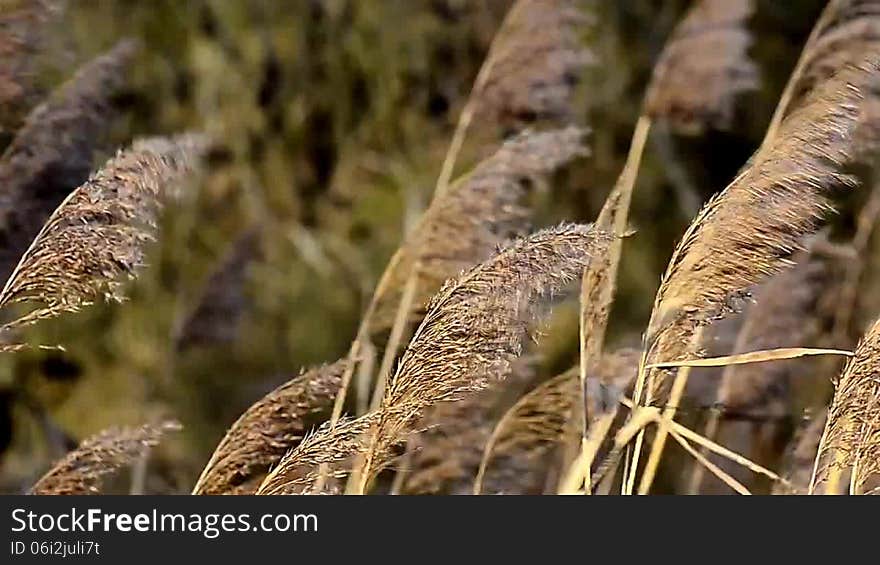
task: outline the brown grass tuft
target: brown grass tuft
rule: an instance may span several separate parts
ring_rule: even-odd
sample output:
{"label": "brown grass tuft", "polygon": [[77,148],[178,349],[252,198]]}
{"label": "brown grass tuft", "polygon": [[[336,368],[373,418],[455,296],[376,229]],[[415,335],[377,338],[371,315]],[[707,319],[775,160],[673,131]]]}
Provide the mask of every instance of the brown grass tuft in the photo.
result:
{"label": "brown grass tuft", "polygon": [[122,467],[131,464],[149,448],[156,445],[166,432],[181,429],[178,423],[169,421],[156,425],[145,425],[135,428],[113,428],[102,432],[86,440],[77,448],[62,459],[30,489],[30,493],[41,495],[78,495],[99,493],[104,477]]}
{"label": "brown grass tuft", "polygon": [[266,474],[290,449],[294,448],[310,429],[328,415],[342,380],[342,375],[348,361],[344,360],[310,370],[280,386],[251,406],[230,428],[215,450],[193,490],[193,494],[253,494]]}
{"label": "brown grass tuft", "polygon": [[0,159],[0,237],[6,243],[0,250],[0,280],[6,281],[16,263],[48,217],[68,194],[87,179],[92,167],[94,153],[100,140],[105,137],[114,116],[112,98],[123,86],[127,77],[127,69],[137,50],[135,42],[123,41],[82,68],[27,117],[26,121]]}
{"label": "brown grass tuft", "polygon": [[22,317],[3,327],[7,329],[77,310],[102,296],[109,300],[121,300],[122,275],[134,276],[143,265],[145,244],[154,239],[163,198],[193,171],[198,158],[206,148],[206,142],[201,136],[185,135],[169,139],[153,138],[136,141],[129,150],[121,151],[85,183],[67,197],[50,217],[18,264],[0,295],[0,308],[17,303],[40,303],[37,307]]}
{"label": "brown grass tuft", "polygon": [[584,130],[573,127],[539,133],[525,132],[506,142],[491,156],[480,163],[469,173],[458,180],[445,193],[434,200],[399,252],[399,259],[393,264],[386,289],[378,289],[374,331],[390,326],[407,277],[417,267],[417,288],[413,303],[418,317],[424,314],[424,306],[445,281],[493,255],[500,245],[523,234],[527,230],[530,213],[523,202],[530,188],[543,182],[549,174],[573,159],[588,154],[583,142]]}
{"label": "brown grass tuft", "polygon": [[403,441],[427,408],[478,391],[509,374],[512,360],[518,355],[537,298],[558,293],[578,275],[593,255],[603,252],[612,239],[588,226],[564,224],[558,227],[547,229],[513,243],[493,258],[448,281],[432,301],[427,314],[404,353],[379,409],[354,420],[342,420],[335,426],[325,426],[301,442],[264,481],[259,493],[299,492],[310,485],[317,476],[316,468],[321,465],[329,467],[330,477],[344,474],[346,463],[359,454],[367,453],[360,477],[367,480],[387,464],[393,455],[392,450]]}
{"label": "brown grass tuft", "polygon": [[491,259],[446,283],[432,301],[427,313],[402,357],[383,399],[380,418],[365,465],[364,481],[381,468],[391,446],[400,441],[424,408],[442,401],[455,399],[464,393],[478,391],[509,374],[511,361],[520,353],[521,342],[526,333],[529,314],[534,312],[535,299],[560,292],[566,284],[577,277],[593,256],[604,252],[612,238],[589,227],[570,224],[544,230],[518,241]]}
{"label": "brown grass tuft", "polygon": [[729,127],[733,114],[733,104],[736,96],[743,92],[756,89],[758,85],[757,69],[746,53],[752,41],[745,25],[754,10],[754,0],[696,0],[674,31],[654,68],[653,75],[645,100],[645,113],[653,119],[665,119],[678,129],[687,131],[700,130],[708,126],[723,129]]}

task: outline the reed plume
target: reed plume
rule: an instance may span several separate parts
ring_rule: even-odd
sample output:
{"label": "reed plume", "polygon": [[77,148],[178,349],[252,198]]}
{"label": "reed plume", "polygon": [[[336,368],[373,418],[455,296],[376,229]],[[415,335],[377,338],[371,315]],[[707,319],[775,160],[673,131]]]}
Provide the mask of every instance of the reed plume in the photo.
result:
{"label": "reed plume", "polygon": [[767,136],[775,135],[776,129],[781,121],[801,105],[803,101],[816,86],[823,83],[845,65],[857,61],[865,54],[876,50],[880,41],[880,4],[875,0],[830,0],[816,24],[775,112]]}
{"label": "reed plume", "polygon": [[[772,122],[763,144],[732,183],[701,210],[676,248],[661,281],[645,336],[644,361],[649,362],[675,360],[697,354],[700,328],[740,308],[749,288],[790,264],[790,256],[798,249],[803,238],[816,230],[820,220],[830,209],[828,198],[855,183],[843,170],[864,148],[859,146],[863,132],[876,130],[876,125],[864,123],[870,103],[868,96],[877,83],[879,46],[850,58],[834,74],[812,88],[775,127]],[[635,390],[636,403],[662,402],[668,393],[674,407],[685,388],[689,369],[678,371],[672,390],[668,390],[670,371],[646,370],[643,362]],[[662,429],[655,443],[639,491],[649,490],[666,436]],[[637,468],[643,434],[638,435],[631,469]],[[635,473],[629,473],[624,490],[629,492]],[[797,68],[788,85],[799,81]],[[786,92],[779,107],[787,108]],[[799,68],[810,51],[808,43]]]}
{"label": "reed plume", "polygon": [[173,195],[175,189],[193,172],[198,158],[206,148],[206,139],[196,135],[185,135],[172,138],[150,138],[136,141],[129,150],[121,151],[87,181],[68,196],[52,214],[21,259],[0,294],[0,308],[19,303],[39,303],[32,311],[2,327],[8,329],[77,310],[103,296],[106,300],[121,300],[121,276],[133,277],[144,262],[144,245],[155,238],[158,216],[164,197]]}
{"label": "reed plume", "polygon": [[[347,475],[357,455],[366,451],[368,444],[367,434],[378,420],[379,412],[369,412],[355,419],[350,419],[343,416],[334,425],[329,421],[313,432],[304,437],[297,447],[289,451],[267,475],[256,491],[256,495],[287,495],[316,493],[315,486],[319,478],[342,479]],[[316,492],[327,492],[329,486],[325,484]],[[330,489],[336,489],[331,483]]]}
{"label": "reed plume", "polygon": [[[852,139],[859,126],[860,109],[865,89],[877,77],[877,60],[846,67],[815,89],[801,107],[783,121],[774,142],[756,153],[747,168],[721,193],[706,205],[688,229],[672,256],[658,291],[646,337],[648,356],[654,360],[673,360],[695,353],[694,336],[698,328],[739,309],[752,286],[789,265],[792,254],[800,248],[803,238],[816,230],[820,220],[830,209],[828,197],[854,185],[854,179],[843,170],[853,154]],[[659,398],[667,379],[663,374],[652,373],[653,383],[646,398]]]}
{"label": "reed plume", "polygon": [[744,92],[756,89],[759,81],[756,67],[746,54],[752,40],[745,24],[754,12],[754,0],[696,0],[677,26],[654,67],[652,78],[645,97],[645,113],[653,119],[664,119],[679,130],[698,131],[708,126],[718,129],[729,128],[733,115],[735,97]]}
{"label": "reed plume", "polygon": [[309,370],[276,388],[246,410],[227,432],[215,450],[193,490],[193,494],[253,494],[270,468],[298,443],[309,430],[327,416],[340,385],[347,360]]}
{"label": "reed plume", "polygon": [[517,129],[521,124],[541,120],[551,120],[558,123],[570,122],[572,115],[572,98],[583,68],[595,59],[580,39],[584,29],[592,20],[573,0],[518,0],[512,7],[491,48],[471,96],[477,99],[476,113],[482,116],[488,115],[505,129]]}
{"label": "reed plume", "polygon": [[530,213],[524,202],[530,188],[546,180],[548,175],[573,159],[588,154],[583,142],[585,132],[579,128],[569,127],[545,132],[525,132],[507,141],[491,156],[480,163],[469,173],[456,181],[445,194],[434,200],[399,252],[399,259],[392,264],[387,286],[378,290],[374,331],[390,326],[408,276],[415,270],[416,288],[413,304],[416,316],[420,317],[427,302],[445,281],[493,255],[499,247],[511,239],[523,235],[528,226]]}
{"label": "reed plume", "polygon": [[148,449],[156,445],[165,433],[181,429],[176,422],[168,421],[157,425],[145,425],[135,428],[111,428],[83,441],[76,449],[65,456],[30,489],[30,494],[45,495],[73,495],[96,494],[100,492],[104,478],[108,475],[138,459]]}
{"label": "reed plume", "polygon": [[836,486],[829,476],[848,469],[851,473],[850,492],[854,494],[861,492],[866,483],[880,475],[880,372],[876,363],[880,355],[880,321],[876,321],[864,336],[856,349],[854,357],[849,360],[835,386],[835,392],[817,454],[810,486],[810,493],[825,483],[830,492],[836,492]]}
{"label": "reed plume", "polygon": [[433,299],[426,315],[404,353],[379,409],[354,420],[340,420],[336,426],[328,425],[306,438],[282,460],[258,491],[266,493],[298,492],[312,483],[318,472],[308,470],[323,464],[332,476],[344,474],[346,462],[361,454],[367,455],[360,476],[366,480],[388,463],[394,447],[403,442],[426,408],[485,389],[490,383],[508,376],[513,359],[518,355],[537,298],[557,294],[578,275],[592,256],[601,253],[612,238],[588,226],[564,224],[516,241],[492,258],[449,281]]}
{"label": "reed plume", "polygon": [[380,469],[389,449],[401,439],[424,408],[442,401],[455,399],[463,393],[481,390],[509,373],[511,361],[519,354],[530,312],[534,313],[535,299],[560,292],[568,282],[577,277],[593,256],[604,252],[612,238],[588,226],[562,225],[556,228],[547,229],[518,241],[489,260],[445,284],[431,302],[428,311],[403,355],[382,401],[379,420],[364,464],[363,481]]}
{"label": "reed plume", "polygon": [[584,46],[580,36],[592,20],[580,7],[577,0],[517,0],[509,10],[494,39],[460,116],[437,182],[435,196],[444,194],[452,178],[456,162],[472,121],[476,116],[484,123],[494,123],[503,130],[516,131],[536,121],[566,124],[571,122],[573,96],[584,69],[593,59],[592,53]]}
{"label": "reed plume", "polygon": [[125,84],[128,67],[138,48],[133,41],[122,41],[109,51],[84,66],[43,103],[32,111],[0,159],[0,237],[6,243],[0,250],[0,280],[6,281],[16,263],[48,217],[67,195],[89,177],[97,144],[105,137],[114,116],[113,98]]}

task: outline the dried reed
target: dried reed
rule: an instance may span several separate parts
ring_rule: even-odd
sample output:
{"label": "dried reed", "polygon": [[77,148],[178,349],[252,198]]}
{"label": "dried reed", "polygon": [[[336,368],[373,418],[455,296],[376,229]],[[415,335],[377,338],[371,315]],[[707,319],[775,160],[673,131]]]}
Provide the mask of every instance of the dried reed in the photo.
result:
{"label": "dried reed", "polygon": [[83,67],[44,102],[32,111],[0,159],[0,237],[6,243],[0,250],[0,278],[5,282],[20,257],[48,217],[67,195],[88,178],[98,144],[106,135],[114,115],[112,100],[126,82],[128,66],[137,50],[135,42],[123,41],[105,54],[98,57]]}
{"label": "dried reed", "polygon": [[524,125],[540,119],[563,124],[571,122],[573,95],[583,70],[594,58],[579,37],[592,20],[580,9],[577,0],[518,0],[510,9],[495,38],[466,103],[462,110],[435,189],[435,197],[445,192],[453,176],[455,165],[471,124],[475,117],[492,122],[505,129],[518,130]]}
{"label": "dried reed", "polygon": [[166,432],[181,429],[178,423],[169,421],[156,425],[146,425],[136,428],[113,428],[102,432],[86,440],[77,448],[62,459],[31,488],[30,493],[41,495],[78,495],[99,493],[105,476],[135,461],[149,448],[155,446]]}
{"label": "dried reed", "polygon": [[[748,308],[746,320],[741,327],[733,353],[742,353],[759,350],[804,345],[815,339],[819,329],[814,313],[826,279],[827,269],[820,259],[812,258],[804,251],[795,260],[795,266],[774,276],[757,290],[754,304]],[[763,427],[778,428],[778,422],[789,413],[791,390],[795,379],[806,376],[808,366],[801,359],[757,364],[729,365],[723,371],[715,402],[718,409],[710,411],[703,435],[711,440],[715,439],[721,421],[727,412],[767,420]],[[694,493],[699,491],[703,470],[699,465],[694,470],[688,491]]]}
{"label": "dried reed", "polygon": [[343,360],[310,370],[276,388],[246,410],[227,432],[215,450],[193,490],[193,494],[253,494],[269,469],[297,444],[310,429],[328,414],[340,385],[347,360]]}
{"label": "dried reed", "polygon": [[383,400],[380,416],[364,466],[359,490],[363,492],[367,480],[380,469],[390,447],[399,441],[424,408],[440,401],[452,399],[464,392],[480,390],[496,379],[505,377],[510,369],[510,362],[520,353],[521,341],[527,329],[528,312],[535,310],[533,302],[536,298],[557,293],[581,271],[594,255],[605,251],[612,238],[587,226],[564,225],[542,231],[515,243],[492,259],[448,282],[434,298],[425,317],[403,355]]}
{"label": "dried reed", "polygon": [[120,152],[86,182],[67,197],[52,214],[20,261],[0,294],[0,308],[14,304],[35,302],[40,304],[23,316],[3,326],[5,330],[77,310],[102,296],[108,300],[121,300],[122,275],[134,276],[144,261],[144,245],[155,237],[158,215],[165,197],[170,196],[194,169],[197,159],[206,148],[206,140],[194,134],[170,138],[153,138],[136,141],[130,149]]}

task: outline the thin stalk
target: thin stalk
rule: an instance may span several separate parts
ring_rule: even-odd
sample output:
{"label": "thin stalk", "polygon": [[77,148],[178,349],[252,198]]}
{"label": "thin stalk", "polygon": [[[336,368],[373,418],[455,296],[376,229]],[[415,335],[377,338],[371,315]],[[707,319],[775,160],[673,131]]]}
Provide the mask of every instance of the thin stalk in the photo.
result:
{"label": "thin stalk", "polygon": [[[579,332],[580,342],[580,387],[583,419],[581,434],[581,447],[583,452],[587,452],[589,431],[592,417],[589,408],[587,378],[591,366],[601,357],[610,309],[615,292],[617,276],[632,195],[651,125],[651,119],[643,115],[637,121],[626,162],[615,186],[605,203],[598,217],[597,224],[601,229],[612,229],[617,238],[611,243],[607,262],[598,262],[585,268],[582,280]],[[584,494],[590,495],[590,465],[585,465]]]}
{"label": "thin stalk", "polygon": [[673,420],[687,384],[691,368],[686,367],[678,370],[672,387],[669,401],[665,408],[661,417],[664,424],[660,426],[654,439],[649,456],[638,487],[638,495],[644,495],[648,493],[655,477],[666,440],[669,427],[668,423]]}
{"label": "thin stalk", "polygon": [[377,410],[381,404],[387,379],[390,375],[392,367],[405,332],[407,328],[418,285],[420,267],[417,263],[413,268],[406,283],[402,296],[397,309],[387,345],[384,351],[370,405],[370,410]]}
{"label": "thin stalk", "polygon": [[695,449],[681,436],[667,427],[661,419],[661,430],[667,430],[670,435],[691,455],[695,458],[700,465],[703,466],[738,493],[742,495],[751,495],[750,491],[743,485],[730,475],[714,464],[701,453]]}

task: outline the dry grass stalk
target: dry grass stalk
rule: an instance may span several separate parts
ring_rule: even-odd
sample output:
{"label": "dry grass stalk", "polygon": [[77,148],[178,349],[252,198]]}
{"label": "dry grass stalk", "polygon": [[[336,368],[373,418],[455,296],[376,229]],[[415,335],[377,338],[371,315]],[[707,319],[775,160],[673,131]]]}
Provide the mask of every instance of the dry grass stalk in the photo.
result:
{"label": "dry grass stalk", "polygon": [[2,327],[6,330],[71,311],[75,311],[101,297],[110,300],[121,300],[122,276],[132,277],[143,264],[145,244],[154,239],[163,199],[191,174],[206,146],[205,139],[194,134],[171,138],[152,138],[136,141],[130,149],[119,153],[64,200],[50,217],[23,256],[0,294],[0,308],[19,303],[38,303],[38,307]]}
{"label": "dry grass stalk", "polygon": [[35,61],[45,42],[48,25],[57,19],[63,10],[65,2],[61,0],[0,0],[0,132],[17,129],[21,118],[38,95],[38,89],[34,79],[36,74]]}
{"label": "dry grass stalk", "polygon": [[673,32],[654,68],[652,79],[645,98],[645,113],[653,119],[664,119],[679,130],[698,131],[708,126],[724,129],[730,126],[736,96],[743,92],[756,89],[758,85],[757,68],[748,57],[747,51],[751,43],[750,34],[744,25],[754,12],[754,0],[696,0]]}
{"label": "dry grass stalk", "polygon": [[[681,129],[701,130],[708,126],[723,128],[728,126],[733,114],[733,103],[737,94],[757,87],[757,71],[745,54],[751,41],[744,25],[753,12],[752,0],[719,1],[715,0],[700,0],[688,12],[667,43],[656,66],[645,97],[643,114],[638,124],[645,129],[639,142],[643,145],[652,119],[660,119]],[[637,459],[631,473],[628,459],[624,472],[624,485],[627,489],[633,484]],[[643,437],[640,433],[636,441],[636,458],[640,450]],[[590,343],[582,343],[582,365],[586,364],[584,351]],[[585,494],[589,493],[591,481],[585,477]],[[585,430],[582,439],[582,450],[586,449],[587,436]],[[636,394],[639,399],[643,383],[640,379]],[[683,371],[679,382],[685,382],[687,371]],[[700,84],[700,88],[694,89],[687,85]],[[582,325],[582,341],[586,331]],[[600,292],[609,293],[600,286]],[[588,288],[585,280],[585,296]],[[639,138],[634,136],[634,145]]]}
{"label": "dry grass stalk", "polygon": [[848,469],[852,473],[851,492],[859,493],[867,482],[880,474],[880,370],[877,363],[880,358],[880,320],[867,332],[858,346],[854,357],[848,362],[835,386],[835,395],[828,412],[828,417],[816,457],[809,490],[812,495],[817,486],[825,485],[832,493],[837,489],[830,477]]}
{"label": "dry grass stalk", "polygon": [[367,453],[359,491],[363,492],[367,480],[381,468],[390,448],[400,440],[425,408],[438,402],[453,399],[465,392],[481,390],[494,380],[505,377],[510,372],[510,363],[519,353],[530,313],[534,312],[534,299],[560,292],[564,286],[579,274],[593,256],[605,252],[612,238],[588,226],[562,225],[556,228],[546,229],[513,244],[493,258],[448,282],[434,298],[425,317],[403,355],[383,400],[380,418]]}
{"label": "dry grass stalk", "polygon": [[45,102],[33,110],[0,159],[0,235],[6,243],[0,250],[0,278],[5,282],[20,257],[51,213],[68,194],[88,178],[97,144],[104,138],[114,116],[112,100],[126,82],[128,66],[136,52],[136,43],[124,41],[83,67]]}
{"label": "dry grass stalk", "polygon": [[100,491],[104,477],[114,472],[118,469],[134,462],[149,448],[155,446],[166,432],[181,429],[177,422],[165,422],[157,425],[146,425],[135,428],[115,428],[104,431],[86,440],[77,448],[62,459],[30,489],[30,493],[41,495],[73,495],[96,494]]}
{"label": "dry grass stalk", "polygon": [[215,450],[193,490],[193,494],[253,494],[266,474],[290,449],[294,448],[309,430],[327,416],[340,385],[347,360],[312,369],[285,383],[272,391],[245,411],[230,428]]}
{"label": "dry grass stalk", "polygon": [[[677,422],[663,418],[661,411],[656,406],[640,407],[631,400],[623,397],[620,402],[632,411],[632,415],[625,425],[616,431],[612,448],[609,453],[603,460],[596,474],[594,474],[592,488],[596,488],[617,465],[624,450],[636,436],[642,432],[648,425],[653,423],[665,428],[668,434],[705,448],[713,453],[738,464],[756,473],[761,474],[775,481],[787,485],[787,481],[772,471],[727,448],[708,439]],[[716,467],[709,465],[708,469],[725,482],[725,477],[715,471]],[[694,455],[702,464],[703,460],[696,457],[700,452],[688,450],[690,454]]]}
{"label": "dry grass stalk", "polygon": [[[335,424],[328,422],[304,438],[297,447],[289,451],[268,474],[256,491],[256,495],[286,495],[327,492],[335,486],[326,484],[327,480],[342,479],[347,475],[355,457],[366,450],[368,446],[367,433],[378,420],[378,412],[370,412],[355,419],[349,419],[343,416]],[[320,487],[315,487],[320,480]]]}
{"label": "dry grass stalk", "polygon": [[439,176],[435,192],[435,198],[445,192],[453,176],[456,161],[472,121],[476,116],[510,130],[519,130],[526,124],[542,119],[557,123],[570,123],[572,114],[572,98],[584,67],[593,60],[592,54],[583,46],[580,35],[591,20],[579,9],[577,0],[518,0],[510,9],[495,38],[461,114]]}
{"label": "dry grass stalk", "polygon": [[[618,269],[622,251],[622,238],[625,234],[630,204],[644,148],[650,129],[650,119],[642,115],[637,122],[627,159],[622,172],[601,210],[597,222],[598,228],[614,234],[619,238],[612,242],[608,255],[595,258],[585,270],[582,277],[580,298],[579,335],[580,394],[583,400],[579,417],[571,419],[575,425],[580,419],[581,435],[581,450],[585,451],[588,438],[588,430],[591,418],[586,380],[593,367],[602,357],[605,335],[616,286]],[[585,494],[589,494],[590,478],[585,476]],[[571,463],[566,460],[565,467]],[[589,472],[589,465],[584,469]]]}

